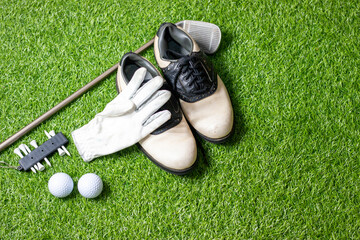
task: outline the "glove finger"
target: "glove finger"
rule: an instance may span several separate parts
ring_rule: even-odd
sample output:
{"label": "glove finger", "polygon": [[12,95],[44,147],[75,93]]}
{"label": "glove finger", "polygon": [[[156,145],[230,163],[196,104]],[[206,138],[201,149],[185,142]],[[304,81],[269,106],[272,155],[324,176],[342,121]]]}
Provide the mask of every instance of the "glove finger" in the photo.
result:
{"label": "glove finger", "polygon": [[162,77],[158,76],[149,81],[140,88],[135,94],[132,99],[137,108],[141,108],[139,107],[148,100],[156,91],[162,87],[164,81]]}
{"label": "glove finger", "polygon": [[151,115],[152,115],[159,109],[170,99],[171,95],[171,93],[169,91],[165,90],[161,90],[157,92],[143,105],[141,109],[139,109],[137,113],[139,118],[143,123],[147,121]]}
{"label": "glove finger", "polygon": [[135,107],[133,102],[129,100],[122,98],[123,99],[119,98],[123,101],[113,101],[115,100],[119,100],[115,98],[114,100],[107,104],[103,111],[97,114],[97,116],[104,116],[102,117],[109,116],[107,117],[115,116],[119,116],[124,114],[131,110]]}
{"label": "glove finger", "polygon": [[166,122],[171,118],[171,114],[170,111],[166,110],[159,112],[152,115],[144,124],[142,131],[142,137],[144,137],[154,131]]}
{"label": "glove finger", "polygon": [[134,96],[134,95],[138,90],[143,81],[144,81],[147,70],[143,67],[136,70],[136,71],[131,79],[129,83],[126,87],[123,92],[120,93],[121,96],[122,94],[125,98],[129,99]]}

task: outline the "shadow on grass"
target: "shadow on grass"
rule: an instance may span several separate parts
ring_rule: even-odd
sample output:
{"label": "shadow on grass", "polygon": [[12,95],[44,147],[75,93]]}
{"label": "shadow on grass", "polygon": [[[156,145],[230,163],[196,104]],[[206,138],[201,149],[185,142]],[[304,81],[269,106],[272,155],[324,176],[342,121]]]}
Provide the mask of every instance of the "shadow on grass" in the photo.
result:
{"label": "shadow on grass", "polygon": [[197,146],[197,153],[198,151],[197,159],[195,163],[195,165],[192,171],[187,174],[181,177],[195,179],[200,179],[204,176],[205,176],[210,167],[210,163],[208,160],[208,155],[206,151],[203,147],[202,143],[200,141],[200,137],[196,135],[196,133],[194,129],[192,129],[194,137],[195,137]]}
{"label": "shadow on grass", "polygon": [[103,182],[103,190],[101,194],[97,197],[93,199],[105,200],[110,196],[111,192],[110,188],[108,184],[109,183]]}
{"label": "shadow on grass", "polygon": [[[195,166],[193,170],[188,174],[183,176],[188,178],[197,179],[201,179],[211,168],[212,159],[209,155],[207,150],[203,146],[203,142],[206,140],[203,140],[198,136],[194,133],[195,138],[197,139],[198,153],[198,158]],[[234,128],[232,134],[226,142],[219,144],[228,147],[234,146],[240,142],[246,133],[246,127],[244,123],[243,116],[240,112],[234,112]]]}
{"label": "shadow on grass", "polygon": [[235,108],[234,110],[234,127],[232,135],[229,138],[226,142],[222,143],[222,145],[227,146],[234,146],[238,144],[243,138],[245,135],[247,131],[247,129],[244,122],[244,118],[243,114],[239,111],[235,111]]}
{"label": "shadow on grass", "polygon": [[[235,84],[230,84],[237,81],[237,79],[233,79],[233,75],[231,73],[228,69],[232,69],[225,67],[221,67],[216,68],[216,64],[215,67],[219,75],[225,83],[231,100],[234,112],[234,127],[233,132],[230,138],[225,142],[221,145],[228,146],[234,146],[240,142],[246,134],[247,130],[245,123],[244,114],[240,111],[241,107],[240,106],[240,102],[235,101],[235,96],[238,91],[235,86]],[[233,64],[225,59],[231,58],[231,56],[227,56],[228,49],[234,37],[232,33],[226,32],[222,32],[222,42],[218,51],[218,56],[219,56],[217,61],[222,63]],[[236,68],[238,66],[234,65],[232,67]]]}
{"label": "shadow on grass", "polygon": [[69,195],[64,198],[58,198],[61,199],[67,200],[69,199],[73,199],[77,197],[77,195],[79,195],[78,189],[77,188],[76,183],[74,183],[74,187],[72,192],[69,194],[71,195]]}
{"label": "shadow on grass", "polygon": [[[226,142],[219,144],[228,147],[236,146],[242,140],[246,133],[247,129],[245,125],[244,116],[240,109],[240,104],[234,100],[235,93],[237,92],[237,89],[234,89],[233,84],[228,84],[237,80],[232,78],[232,74],[226,69],[230,68],[221,67],[221,63],[218,67],[216,61],[222,63],[229,62],[224,60],[230,57],[226,55],[231,42],[233,38],[233,34],[226,32],[222,32],[222,41],[216,54],[210,55],[210,59],[214,57],[214,66],[220,77],[228,83],[227,88],[232,104],[234,112],[234,126],[232,134]],[[200,139],[201,138],[195,134],[197,133],[193,130],[194,137],[196,135],[199,154],[197,164],[192,172],[185,176],[186,177],[195,179],[199,179],[208,172],[211,168],[211,164],[212,160],[207,151],[202,147],[204,140]]]}

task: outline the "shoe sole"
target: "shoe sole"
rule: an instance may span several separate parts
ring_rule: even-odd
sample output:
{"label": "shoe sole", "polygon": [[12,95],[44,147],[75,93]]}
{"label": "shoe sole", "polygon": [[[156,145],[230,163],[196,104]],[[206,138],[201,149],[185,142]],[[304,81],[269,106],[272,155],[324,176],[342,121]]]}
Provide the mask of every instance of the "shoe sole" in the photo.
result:
{"label": "shoe sole", "polygon": [[148,159],[149,159],[156,165],[160,168],[170,173],[177,175],[184,175],[188,173],[193,169],[196,164],[197,160],[197,157],[196,159],[192,166],[188,168],[181,170],[180,170],[169,168],[160,163],[153,158],[139,143],[136,143],[137,147],[145,154]]}
{"label": "shoe sole", "polygon": [[195,132],[202,138],[207,141],[211,143],[218,144],[220,144],[226,142],[232,135],[234,131],[234,125],[233,125],[231,130],[229,134],[221,138],[214,139],[212,138],[207,137],[200,133],[194,129]]}

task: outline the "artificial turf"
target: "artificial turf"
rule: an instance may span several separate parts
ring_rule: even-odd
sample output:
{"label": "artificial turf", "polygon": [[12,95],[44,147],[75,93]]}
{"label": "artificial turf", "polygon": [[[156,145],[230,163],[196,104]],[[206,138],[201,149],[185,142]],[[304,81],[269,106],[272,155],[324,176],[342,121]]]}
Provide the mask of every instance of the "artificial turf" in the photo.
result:
{"label": "artificial turf", "polygon": [[[34,139],[40,143],[46,140],[43,130],[62,131],[70,140],[68,147],[72,157],[51,156],[50,160],[54,166],[39,174],[19,172],[11,169],[0,169],[0,239],[124,239],[222,239],[285,238],[360,239],[360,159],[359,154],[360,124],[360,59],[360,8],[358,1],[92,1],[17,1],[1,0],[0,6],[0,140],[2,141],[119,61],[124,53],[135,50],[153,37],[162,22],[176,22],[187,19],[211,22],[221,27],[223,36],[219,51],[210,57],[231,95],[235,116],[235,133],[226,144],[216,145],[200,140],[206,159],[199,153],[199,163],[193,172],[183,177],[172,175],[155,166],[135,146],[88,163],[82,161],[71,139],[70,133],[88,122],[116,95],[114,74],[1,153],[0,160],[16,165],[19,159],[13,152],[16,146]],[[47,191],[47,181],[55,172],[66,172],[76,181],[87,172],[97,173],[105,183],[104,191],[99,198],[92,200],[83,199],[76,190],[66,199],[56,199]],[[153,53],[150,49],[142,55],[155,63]]]}

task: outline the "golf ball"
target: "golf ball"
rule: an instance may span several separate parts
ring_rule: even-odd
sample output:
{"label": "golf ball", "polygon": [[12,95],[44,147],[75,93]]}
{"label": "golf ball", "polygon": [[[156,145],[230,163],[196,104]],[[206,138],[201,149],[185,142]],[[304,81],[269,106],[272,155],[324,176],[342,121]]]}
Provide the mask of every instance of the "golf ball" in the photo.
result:
{"label": "golf ball", "polygon": [[74,185],[73,181],[69,175],[65,173],[56,173],[50,178],[48,184],[48,188],[51,194],[59,198],[63,198],[67,196],[72,192]]}
{"label": "golf ball", "polygon": [[100,177],[97,175],[93,173],[87,173],[80,178],[78,182],[78,190],[83,197],[88,198],[95,198],[98,196],[99,196],[103,189],[103,183]]}

